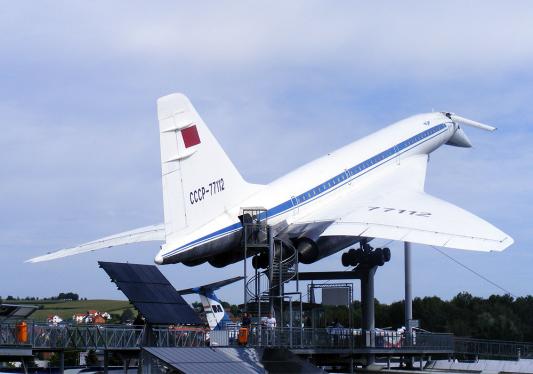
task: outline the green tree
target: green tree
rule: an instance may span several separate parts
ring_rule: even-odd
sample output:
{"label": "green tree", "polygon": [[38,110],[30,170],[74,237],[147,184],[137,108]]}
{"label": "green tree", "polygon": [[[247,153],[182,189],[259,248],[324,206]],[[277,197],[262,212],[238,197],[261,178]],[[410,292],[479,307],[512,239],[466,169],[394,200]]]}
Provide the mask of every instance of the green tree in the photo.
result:
{"label": "green tree", "polygon": [[204,311],[204,309],[202,303],[196,301],[192,303],[192,307],[199,313],[205,312]]}
{"label": "green tree", "polygon": [[133,309],[128,308],[123,311],[120,317],[120,321],[121,323],[125,323],[130,322],[134,320],[135,316],[132,310]]}
{"label": "green tree", "polygon": [[233,304],[230,307],[230,311],[233,316],[238,318],[239,317],[241,316],[241,311],[237,305]]}
{"label": "green tree", "polygon": [[113,324],[117,324],[121,323],[121,314],[115,313],[110,313],[111,318],[110,319],[108,322],[108,323]]}
{"label": "green tree", "polygon": [[71,300],[75,301],[79,300],[79,295],[75,293],[71,292],[66,292],[68,293],[60,293],[57,297],[58,300]]}

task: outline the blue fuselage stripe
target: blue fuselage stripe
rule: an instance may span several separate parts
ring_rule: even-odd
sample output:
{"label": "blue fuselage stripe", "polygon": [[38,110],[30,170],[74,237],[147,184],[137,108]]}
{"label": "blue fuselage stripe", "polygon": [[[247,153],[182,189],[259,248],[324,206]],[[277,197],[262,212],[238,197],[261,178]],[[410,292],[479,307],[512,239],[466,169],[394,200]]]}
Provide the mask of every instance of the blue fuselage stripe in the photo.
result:
{"label": "blue fuselage stripe", "polygon": [[[441,134],[446,127],[446,124],[440,124],[422,132],[354,166],[313,188],[272,208],[267,210],[267,217],[271,218],[287,212],[292,209],[306,204],[333,191],[359,177],[415,147],[424,143]],[[242,224],[238,222],[186,244],[162,256],[166,259],[177,253],[188,249],[193,246],[206,242],[239,230],[242,228]]]}

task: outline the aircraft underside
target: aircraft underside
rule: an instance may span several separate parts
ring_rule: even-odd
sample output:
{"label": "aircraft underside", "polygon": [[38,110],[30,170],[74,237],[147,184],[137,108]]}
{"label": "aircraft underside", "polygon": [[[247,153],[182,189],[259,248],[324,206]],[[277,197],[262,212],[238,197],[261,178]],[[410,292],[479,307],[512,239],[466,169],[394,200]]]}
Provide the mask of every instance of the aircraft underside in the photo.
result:
{"label": "aircraft underside", "polygon": [[[298,261],[305,264],[310,264],[344,249],[357,243],[364,239],[368,242],[368,239],[354,236],[325,236],[321,237],[320,234],[330,224],[307,224],[294,227],[290,230],[281,231],[276,237],[284,243],[284,246],[293,246],[298,252]],[[212,266],[220,268],[240,261],[244,259],[244,241],[243,229],[226,236],[198,246],[185,252],[179,253],[169,258],[165,258],[165,264],[178,263],[182,263],[188,266],[196,266],[207,262]],[[265,261],[266,256],[262,256],[263,260],[254,265],[265,269],[268,265]],[[259,251],[249,251],[248,257],[255,255]]]}

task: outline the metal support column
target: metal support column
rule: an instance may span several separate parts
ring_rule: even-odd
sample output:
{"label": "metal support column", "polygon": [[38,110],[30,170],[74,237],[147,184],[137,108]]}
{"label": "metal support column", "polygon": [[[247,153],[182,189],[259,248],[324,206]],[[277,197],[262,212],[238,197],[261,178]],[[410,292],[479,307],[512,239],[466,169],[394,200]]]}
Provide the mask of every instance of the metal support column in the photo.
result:
{"label": "metal support column", "polygon": [[[26,359],[25,357],[21,357],[21,364],[23,368],[25,374],[28,374],[28,362],[27,364]],[[0,366],[1,367],[3,367],[3,365]]]}
{"label": "metal support column", "polygon": [[[411,243],[407,242],[404,242],[404,262],[405,290],[404,311],[406,334],[407,342],[411,342],[412,338],[412,332],[410,326],[413,318],[412,311],[412,262],[411,247]],[[412,368],[414,363],[414,358],[411,356],[409,356],[406,364],[408,368]]]}
{"label": "metal support column", "polygon": [[278,322],[278,326],[284,326],[283,321],[283,304],[284,300],[283,281],[283,245],[280,241],[279,244],[279,251],[278,282],[278,291],[280,303],[279,311],[280,311],[279,317],[275,318],[280,321]]}
{"label": "metal support column", "polygon": [[258,313],[257,317],[259,322],[261,321],[261,315],[262,317],[261,310],[261,304],[262,302],[260,281],[259,274],[259,270],[257,269],[255,270],[256,288],[256,293],[257,309]]}
{"label": "metal support column", "polygon": [[141,350],[142,372],[144,374],[152,374],[153,370],[152,371],[153,357],[147,351]]}
{"label": "metal support column", "polygon": [[[405,287],[405,302],[404,306],[405,326],[407,330],[413,317],[412,312],[412,276],[411,267],[412,263],[411,248],[411,243],[405,241],[404,246],[404,255]],[[409,335],[412,331],[408,331]]]}
{"label": "metal support column", "polygon": [[273,280],[273,269],[275,249],[275,245],[274,240],[272,228],[269,225],[268,230],[268,238],[269,260],[269,276],[268,274],[269,282],[269,291],[268,289],[269,297],[269,310],[272,315],[274,315],[274,305],[272,296]]}
{"label": "metal support column", "polygon": [[363,319],[362,322],[363,329],[368,330],[373,330],[375,327],[374,299],[374,276],[377,268],[374,267],[367,270],[364,275],[361,279],[361,292],[362,314]]}
{"label": "metal support column", "polygon": [[128,372],[129,367],[129,363],[130,359],[128,358],[124,358],[123,361],[123,366],[124,374],[127,374]]}
{"label": "metal support column", "polygon": [[104,363],[103,372],[104,374],[108,374],[109,368],[109,352],[108,350],[104,350]]}
{"label": "metal support column", "polygon": [[247,258],[248,236],[248,228],[245,223],[244,228],[244,263],[243,292],[243,296],[244,312],[247,312],[247,279],[248,281],[247,274]]}
{"label": "metal support column", "polygon": [[59,351],[59,372],[62,374],[64,373],[64,366],[65,354],[64,350],[60,350],[62,351]]}
{"label": "metal support column", "polygon": [[[374,332],[375,328],[374,293],[374,277],[377,267],[373,267],[365,270],[365,274],[361,277],[361,292],[362,314],[362,327],[363,333],[366,338],[366,347],[375,347],[375,336]],[[367,354],[367,366],[374,364],[375,360],[375,354]]]}

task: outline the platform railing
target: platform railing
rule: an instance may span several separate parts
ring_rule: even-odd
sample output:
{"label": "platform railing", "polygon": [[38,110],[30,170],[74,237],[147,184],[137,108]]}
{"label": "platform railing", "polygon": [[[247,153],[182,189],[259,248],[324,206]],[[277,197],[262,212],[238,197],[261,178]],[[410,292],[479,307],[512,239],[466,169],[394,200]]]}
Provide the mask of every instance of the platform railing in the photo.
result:
{"label": "platform railing", "polygon": [[[474,352],[496,354],[503,356],[516,356],[517,344],[501,345],[496,352],[494,346],[484,346],[483,341],[467,340],[454,340],[453,335],[418,332],[408,335],[394,331],[375,330],[363,331],[359,329],[337,328],[318,328],[282,327],[270,329],[262,325],[253,325],[249,330],[247,346],[254,347],[274,346],[298,349],[370,349],[394,352],[398,350],[445,352],[453,353],[454,347],[458,352],[472,354]],[[147,331],[143,326],[111,325],[53,325],[29,322],[23,335],[20,325],[9,323],[0,323],[0,346],[31,346],[34,350],[77,349],[83,350],[92,349],[113,349],[117,350],[138,349],[143,345],[162,347],[203,347],[211,344],[209,331],[191,328],[154,327]],[[239,326],[231,330],[221,331],[213,335],[213,344],[220,346],[238,346]],[[532,352],[521,347],[524,356]],[[228,336],[221,339],[224,332]]]}
{"label": "platform railing", "polygon": [[152,330],[155,336],[154,345],[158,347],[205,347],[207,344],[209,335],[206,331],[194,329],[186,330],[188,329],[181,329],[157,328]]}
{"label": "platform railing", "polygon": [[34,336],[33,347],[37,349],[53,348],[60,349],[64,348],[87,349],[131,349],[139,346],[142,340],[143,332],[142,327],[130,326],[122,326],[80,325],[34,325]]}
{"label": "platform railing", "polygon": [[456,337],[454,350],[456,355],[474,356],[478,358],[491,358],[510,359],[533,358],[533,343],[508,341],[488,340]]}
{"label": "platform railing", "polygon": [[27,334],[25,339],[20,339],[18,335],[19,329],[15,323],[0,323],[0,346],[25,345],[30,345],[33,340],[32,340],[33,329],[29,328],[27,330]]}
{"label": "platform railing", "polygon": [[0,323],[0,346],[8,347],[25,346],[40,350],[78,349],[82,350],[93,349],[113,349],[118,350],[137,349],[144,345],[152,345],[160,347],[202,347],[208,345],[208,332],[201,329],[180,329],[169,327],[153,327],[148,334],[144,326],[112,325],[97,325],[81,324],[77,325],[36,323],[30,321],[24,326],[14,323]]}
{"label": "platform railing", "polygon": [[335,328],[303,328],[289,327],[269,329],[261,326],[255,326],[250,329],[248,345],[253,346],[275,346],[291,348],[312,348],[321,349],[334,348],[357,349],[373,349],[393,351],[398,350],[413,350],[417,351],[421,350],[437,352],[453,352],[454,346],[454,338],[452,334],[439,334],[418,332],[408,335],[399,332],[378,330],[370,331],[363,331],[359,329]]}

